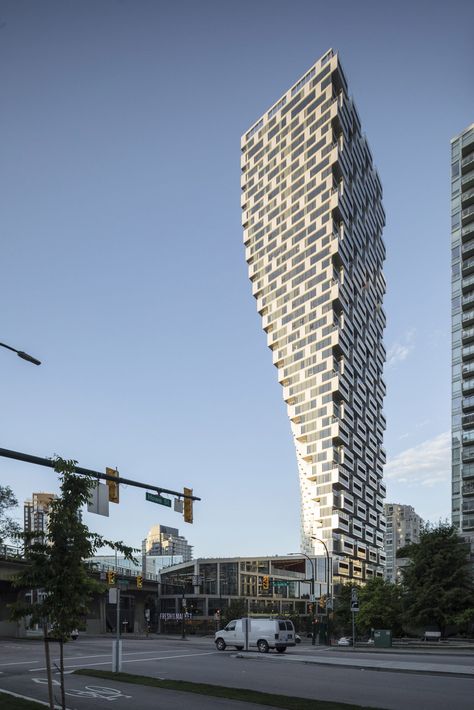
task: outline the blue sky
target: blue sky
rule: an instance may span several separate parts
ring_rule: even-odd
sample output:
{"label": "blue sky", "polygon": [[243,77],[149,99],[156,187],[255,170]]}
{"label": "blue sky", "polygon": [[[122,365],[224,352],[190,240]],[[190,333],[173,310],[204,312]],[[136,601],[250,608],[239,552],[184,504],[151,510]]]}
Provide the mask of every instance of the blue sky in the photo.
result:
{"label": "blue sky", "polygon": [[[1,446],[42,456],[58,453],[94,470],[117,465],[122,475],[170,488],[192,487],[203,501],[195,506],[195,525],[185,525],[178,514],[145,501],[145,492],[127,487],[108,518],[85,514],[93,530],[138,546],[152,524],[178,526],[200,556],[283,553],[299,549],[299,497],[296,461],[284,404],[248,282],[240,222],[240,135],[330,47],[339,51],[384,187],[387,257],[386,336],[387,500],[413,505],[422,516],[433,520],[450,515],[450,364],[449,139],[474,121],[472,2],[321,2],[314,0],[240,2],[52,1],[1,0],[0,5],[0,135],[2,159],[0,178],[2,323],[0,340],[30,352],[44,362],[38,369],[1,348]],[[21,502],[35,491],[57,490],[52,471],[0,458],[0,483],[10,483]]]}

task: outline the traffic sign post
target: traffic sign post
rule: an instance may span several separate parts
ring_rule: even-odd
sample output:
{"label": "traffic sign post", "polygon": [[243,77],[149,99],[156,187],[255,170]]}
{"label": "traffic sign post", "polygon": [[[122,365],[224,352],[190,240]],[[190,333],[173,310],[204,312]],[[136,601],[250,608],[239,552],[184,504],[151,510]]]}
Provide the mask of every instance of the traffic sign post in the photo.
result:
{"label": "traffic sign post", "polygon": [[353,587],[351,590],[351,602],[352,624],[352,646],[355,650],[355,614],[359,612],[358,593],[357,588]]}

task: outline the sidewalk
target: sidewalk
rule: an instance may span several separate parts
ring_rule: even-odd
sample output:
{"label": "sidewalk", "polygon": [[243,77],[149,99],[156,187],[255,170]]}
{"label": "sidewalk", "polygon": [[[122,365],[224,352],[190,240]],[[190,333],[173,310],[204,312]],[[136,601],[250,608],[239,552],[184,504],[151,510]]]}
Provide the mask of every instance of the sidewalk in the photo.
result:
{"label": "sidewalk", "polygon": [[239,653],[235,657],[246,659],[270,659],[279,662],[295,662],[317,665],[360,669],[365,670],[429,674],[468,677],[474,679],[474,658],[472,665],[453,665],[402,660],[385,659],[369,657],[363,659],[352,657],[343,658],[339,656],[334,656],[330,653],[323,656],[313,656],[290,654],[283,656],[274,656],[255,654],[250,655]]}

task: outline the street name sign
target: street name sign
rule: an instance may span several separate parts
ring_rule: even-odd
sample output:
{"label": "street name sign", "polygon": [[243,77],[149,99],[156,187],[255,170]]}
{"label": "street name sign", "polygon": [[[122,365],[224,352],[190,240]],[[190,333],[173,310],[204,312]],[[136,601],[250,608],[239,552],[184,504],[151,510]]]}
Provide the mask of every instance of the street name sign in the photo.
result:
{"label": "street name sign", "polygon": [[146,500],[159,504],[163,505],[167,507],[171,507],[171,499],[165,498],[157,494],[153,494],[148,492],[146,494]]}

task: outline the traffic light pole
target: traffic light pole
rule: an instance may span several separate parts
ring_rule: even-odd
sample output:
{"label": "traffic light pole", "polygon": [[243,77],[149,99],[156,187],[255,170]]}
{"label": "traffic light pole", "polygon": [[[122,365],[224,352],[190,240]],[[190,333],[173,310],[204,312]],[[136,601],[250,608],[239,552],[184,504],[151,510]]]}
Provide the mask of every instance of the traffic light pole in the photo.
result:
{"label": "traffic light pole", "polygon": [[[116,484],[122,483],[128,485],[148,490],[155,490],[159,495],[162,493],[173,495],[186,501],[200,501],[200,498],[182,491],[176,491],[164,488],[153,484],[149,484],[125,478],[121,476],[114,476],[90,469],[74,466],[74,472],[78,474],[90,476],[98,479],[112,482]],[[0,456],[33,464],[48,467],[54,469],[55,465],[53,459],[39,457],[2,448],[0,448]]]}

